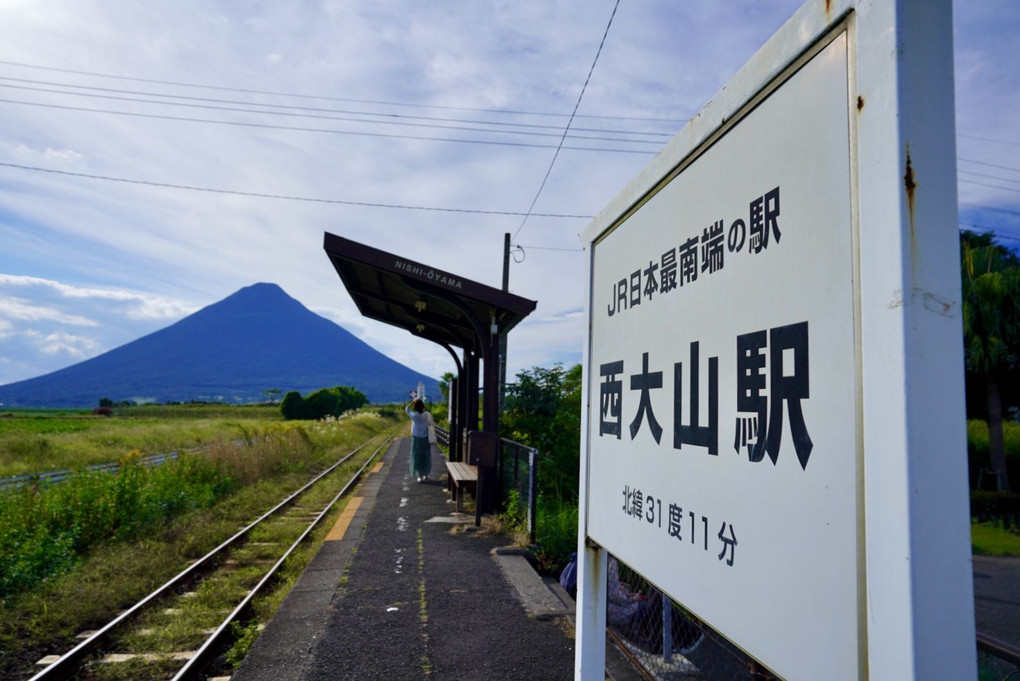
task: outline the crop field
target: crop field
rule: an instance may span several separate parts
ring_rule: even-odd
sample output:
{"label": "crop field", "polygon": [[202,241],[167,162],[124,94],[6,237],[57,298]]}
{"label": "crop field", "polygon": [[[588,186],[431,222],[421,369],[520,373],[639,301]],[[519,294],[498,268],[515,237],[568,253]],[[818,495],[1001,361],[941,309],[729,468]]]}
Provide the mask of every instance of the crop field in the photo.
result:
{"label": "crop field", "polygon": [[218,405],[179,405],[172,406],[133,407],[114,410],[114,417],[94,416],[89,412],[26,410],[0,411],[0,478],[63,469],[73,469],[95,464],[114,462],[133,454],[161,454],[211,445],[216,442],[250,438],[251,433],[281,419],[279,406],[233,407]]}
{"label": "crop field", "polygon": [[[0,630],[0,677],[5,678],[52,641],[70,638],[81,629],[110,618],[110,613],[143,596],[156,584],[233,533],[239,525],[261,514],[273,503],[373,435],[392,432],[398,422],[390,413],[366,410],[329,421],[281,421],[278,408],[243,408],[233,411],[193,409],[182,407],[96,417],[74,413],[0,413],[0,477],[67,468],[79,471],[63,482],[30,484],[0,491]],[[184,450],[177,459],[152,468],[138,463],[142,455]],[[117,473],[78,470],[87,464],[119,462]]]}

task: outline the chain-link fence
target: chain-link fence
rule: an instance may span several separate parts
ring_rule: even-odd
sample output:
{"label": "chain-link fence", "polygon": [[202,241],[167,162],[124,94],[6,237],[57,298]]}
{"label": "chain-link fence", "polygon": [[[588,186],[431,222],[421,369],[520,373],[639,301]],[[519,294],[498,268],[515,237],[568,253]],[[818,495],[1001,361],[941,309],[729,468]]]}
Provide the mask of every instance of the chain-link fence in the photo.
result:
{"label": "chain-link fence", "polygon": [[709,626],[701,622],[613,556],[609,560],[607,595],[607,625],[610,637],[646,678],[661,681],[693,678],[724,681],[762,681],[775,678],[751,658],[729,643]]}
{"label": "chain-link fence", "polygon": [[[763,681],[777,678],[707,625],[698,620],[614,557],[609,558],[607,623],[610,637],[647,680],[664,681],[693,678],[726,681]],[[977,639],[978,681],[1020,681],[1020,650],[988,636],[979,634]]]}
{"label": "chain-link fence", "polygon": [[511,491],[515,491],[521,508],[526,511],[526,520],[531,544],[536,542],[536,510],[537,499],[538,451],[530,447],[501,437],[499,464],[499,479],[501,499],[505,502],[509,497]]}

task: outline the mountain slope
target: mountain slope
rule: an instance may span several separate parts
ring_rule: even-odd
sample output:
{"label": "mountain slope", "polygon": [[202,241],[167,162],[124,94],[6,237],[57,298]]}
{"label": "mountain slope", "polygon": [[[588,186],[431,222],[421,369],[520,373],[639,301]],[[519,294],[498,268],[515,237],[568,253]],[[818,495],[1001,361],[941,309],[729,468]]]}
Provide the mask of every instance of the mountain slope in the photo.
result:
{"label": "mountain slope", "polygon": [[311,312],[274,284],[262,283],[246,287],[168,327],[76,365],[32,379],[0,386],[0,405],[25,407],[94,406],[101,397],[120,400],[257,402],[265,399],[263,391],[273,388],[303,392],[336,385],[352,385],[374,402],[402,401],[422,380],[428,394],[438,395],[437,382],[389,359],[334,323]]}

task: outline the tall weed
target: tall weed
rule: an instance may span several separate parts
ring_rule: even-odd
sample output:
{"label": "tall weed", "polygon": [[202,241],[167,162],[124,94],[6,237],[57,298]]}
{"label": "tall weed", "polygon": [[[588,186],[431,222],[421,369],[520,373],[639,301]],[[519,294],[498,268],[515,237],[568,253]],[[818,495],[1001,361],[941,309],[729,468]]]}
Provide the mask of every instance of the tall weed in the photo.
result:
{"label": "tall weed", "polygon": [[0,494],[0,553],[6,557],[0,565],[0,598],[31,588],[45,579],[73,568],[88,551],[102,541],[130,538],[187,510],[207,507],[235,488],[231,480],[197,457],[185,457],[156,468],[147,468],[135,461],[129,461],[115,474],[92,472],[81,473],[59,484],[28,487]]}
{"label": "tall weed", "polygon": [[6,558],[0,564],[0,599],[31,588],[49,577],[67,572],[102,541],[132,539],[184,512],[206,508],[245,485],[283,474],[301,472],[316,468],[314,440],[302,426],[273,426],[249,434],[250,446],[217,443],[206,454],[186,454],[167,464],[150,468],[139,463],[140,452],[134,451],[122,460],[118,473],[83,471],[60,483],[37,485],[0,493],[0,554]]}
{"label": "tall weed", "polygon": [[537,505],[537,518],[536,539],[539,545],[538,558],[543,571],[556,575],[569,560],[570,554],[577,550],[578,517],[578,502],[568,499],[539,497]]}

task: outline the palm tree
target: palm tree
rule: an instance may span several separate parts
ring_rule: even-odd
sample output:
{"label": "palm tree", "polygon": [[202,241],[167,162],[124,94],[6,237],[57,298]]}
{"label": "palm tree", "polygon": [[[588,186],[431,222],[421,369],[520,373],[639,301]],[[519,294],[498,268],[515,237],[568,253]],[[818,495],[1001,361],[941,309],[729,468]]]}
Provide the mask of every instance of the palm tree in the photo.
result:
{"label": "palm tree", "polygon": [[449,404],[449,396],[448,394],[450,385],[455,377],[452,372],[445,372],[438,383],[438,387],[443,400],[447,404]]}
{"label": "palm tree", "polygon": [[1020,343],[1020,264],[1015,254],[993,242],[991,233],[979,235],[964,231],[961,236],[963,317],[965,352],[968,367],[983,378],[988,412],[989,450],[992,467],[996,474],[999,491],[1010,491],[1003,441],[1003,419],[999,380],[1004,371],[1017,362],[1017,354]]}

